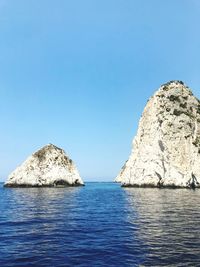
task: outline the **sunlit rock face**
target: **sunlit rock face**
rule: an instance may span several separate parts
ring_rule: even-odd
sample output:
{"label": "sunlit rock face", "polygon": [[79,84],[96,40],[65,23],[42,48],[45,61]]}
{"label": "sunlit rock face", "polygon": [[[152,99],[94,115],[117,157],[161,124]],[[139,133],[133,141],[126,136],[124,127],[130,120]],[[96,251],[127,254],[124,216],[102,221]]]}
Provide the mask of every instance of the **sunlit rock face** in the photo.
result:
{"label": "sunlit rock face", "polygon": [[73,161],[67,156],[63,150],[51,144],[48,144],[30,156],[25,162],[9,175],[8,179],[5,184],[6,187],[31,186],[29,187],[57,186],[74,186],[83,185],[83,182]]}
{"label": "sunlit rock face", "polygon": [[133,141],[133,148],[130,156],[116,179],[117,182],[121,182],[123,186],[141,186],[164,187],[199,187],[200,177],[200,101],[194,96],[189,88],[182,81],[172,81],[163,85],[159,89],[148,102],[141,117],[137,134]]}

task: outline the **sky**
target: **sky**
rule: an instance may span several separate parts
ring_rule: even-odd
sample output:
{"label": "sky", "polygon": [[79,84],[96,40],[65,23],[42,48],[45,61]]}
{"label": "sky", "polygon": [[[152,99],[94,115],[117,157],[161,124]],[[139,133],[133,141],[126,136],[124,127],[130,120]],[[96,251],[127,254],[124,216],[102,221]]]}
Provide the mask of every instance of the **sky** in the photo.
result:
{"label": "sky", "polygon": [[82,177],[86,181],[113,181],[130,154],[132,140],[137,131],[138,122],[147,101],[160,85],[171,80],[182,80],[192,89],[194,94],[200,99],[200,0],[194,0],[83,0],[0,0],[0,181],[5,181],[8,175],[32,153],[48,143],[52,143],[64,149],[75,162]]}

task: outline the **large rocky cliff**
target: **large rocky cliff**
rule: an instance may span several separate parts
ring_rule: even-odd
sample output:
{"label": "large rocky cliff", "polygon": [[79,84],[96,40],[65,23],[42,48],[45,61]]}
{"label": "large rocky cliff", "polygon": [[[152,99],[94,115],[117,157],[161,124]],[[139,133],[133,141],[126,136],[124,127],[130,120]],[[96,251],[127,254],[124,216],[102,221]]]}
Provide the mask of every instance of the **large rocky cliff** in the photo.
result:
{"label": "large rocky cliff", "polygon": [[30,156],[25,162],[9,175],[8,179],[5,184],[6,187],[29,186],[37,187],[48,186],[74,186],[83,185],[83,182],[72,160],[67,156],[63,150],[51,144],[48,144]]}
{"label": "large rocky cliff", "polygon": [[123,167],[115,181],[121,182],[123,186],[141,186],[164,187],[200,187],[200,177],[200,101],[194,96],[189,88],[182,81],[172,81],[161,86],[159,90],[151,97],[146,106],[140,120],[137,134],[133,141],[133,146],[131,154],[128,160]]}

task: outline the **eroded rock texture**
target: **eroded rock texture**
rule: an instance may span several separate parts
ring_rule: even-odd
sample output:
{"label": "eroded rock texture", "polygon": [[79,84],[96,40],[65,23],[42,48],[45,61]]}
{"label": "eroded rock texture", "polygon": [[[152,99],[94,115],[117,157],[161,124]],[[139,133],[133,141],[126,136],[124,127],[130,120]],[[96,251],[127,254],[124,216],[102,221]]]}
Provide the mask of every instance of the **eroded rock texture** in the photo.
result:
{"label": "eroded rock texture", "polygon": [[74,186],[83,185],[83,182],[80,176],[76,167],[71,159],[67,156],[63,150],[51,144],[48,144],[30,156],[25,162],[9,175],[8,179],[5,184],[5,186],[9,187],[28,186],[32,187],[53,186]]}
{"label": "eroded rock texture", "polygon": [[160,88],[148,102],[141,117],[137,134],[133,141],[133,148],[130,156],[116,179],[117,182],[121,182],[123,186],[138,186],[173,187],[199,187],[200,177],[200,101],[194,96],[189,88],[182,81],[172,81],[160,87]]}

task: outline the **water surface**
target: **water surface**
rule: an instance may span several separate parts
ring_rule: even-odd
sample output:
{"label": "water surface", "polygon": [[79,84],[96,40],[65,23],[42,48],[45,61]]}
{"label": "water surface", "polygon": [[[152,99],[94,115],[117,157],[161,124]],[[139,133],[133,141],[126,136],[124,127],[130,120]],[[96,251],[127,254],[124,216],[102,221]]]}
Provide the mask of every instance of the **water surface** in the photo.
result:
{"label": "water surface", "polygon": [[80,266],[84,267],[107,266],[184,266],[200,266],[200,190],[195,191],[182,189],[176,190],[165,189],[129,188],[121,188],[118,184],[110,183],[87,183],[85,187],[71,188],[4,188],[0,185],[0,266],[17,266]]}

